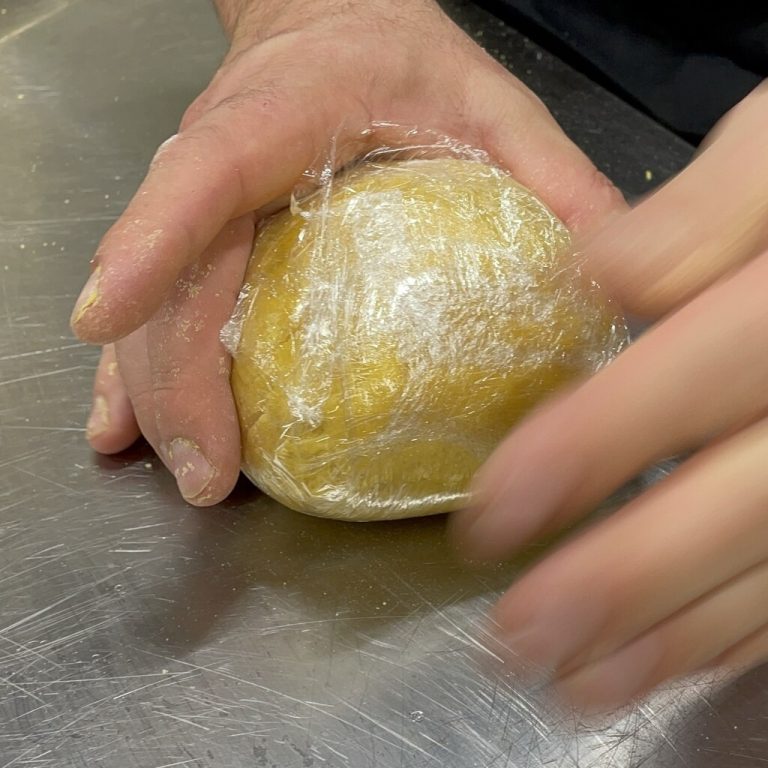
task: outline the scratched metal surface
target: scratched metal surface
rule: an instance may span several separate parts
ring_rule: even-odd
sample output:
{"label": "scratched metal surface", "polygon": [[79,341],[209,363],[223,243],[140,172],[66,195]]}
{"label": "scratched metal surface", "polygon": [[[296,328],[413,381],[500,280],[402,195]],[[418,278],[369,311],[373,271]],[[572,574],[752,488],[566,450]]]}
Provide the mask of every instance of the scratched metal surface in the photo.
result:
{"label": "scratched metal surface", "polygon": [[[173,131],[180,113],[206,81],[224,48],[213,15],[204,0],[0,0],[0,281],[0,440],[0,766],[86,766],[100,768],[193,766],[447,768],[752,766],[768,761],[766,673],[755,673],[728,687],[701,680],[672,685],[611,724],[587,725],[556,709],[543,692],[500,674],[484,644],[483,613],[514,574],[515,565],[474,573],[458,565],[445,544],[442,519],[360,526],[317,520],[289,513],[243,486],[220,508],[199,511],[180,503],[170,477],[144,447],[112,459],[95,457],[86,447],[82,432],[96,352],[72,340],[66,320],[97,239],[129,199],[154,148]],[[478,10],[457,2],[453,8],[496,54],[541,93],[576,138],[630,195],[644,192],[646,168],[662,179],[685,161],[690,149]]]}

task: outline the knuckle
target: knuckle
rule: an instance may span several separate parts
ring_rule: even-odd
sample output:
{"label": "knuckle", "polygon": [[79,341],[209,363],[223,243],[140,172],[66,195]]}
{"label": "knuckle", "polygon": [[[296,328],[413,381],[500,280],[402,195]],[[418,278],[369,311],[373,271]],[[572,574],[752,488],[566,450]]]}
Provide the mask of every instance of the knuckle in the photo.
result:
{"label": "knuckle", "polygon": [[135,411],[140,418],[140,422],[150,420],[156,425],[160,415],[165,415],[165,419],[174,419],[185,412],[184,406],[189,397],[184,388],[169,382],[153,380],[144,384],[130,393],[130,399]]}
{"label": "knuckle", "polygon": [[180,122],[180,131],[182,132],[187,130],[203,116],[210,109],[211,103],[211,98],[207,92],[203,92],[188,106],[184,113]]}
{"label": "knuckle", "polygon": [[221,373],[226,369],[217,365],[215,361],[189,359],[185,361],[171,360],[161,365],[153,366],[150,389],[155,400],[184,409],[196,409],[198,395],[213,396],[219,388],[226,383],[226,376]]}
{"label": "knuckle", "polygon": [[246,86],[235,93],[219,100],[215,105],[216,109],[231,111],[237,111],[247,108],[255,108],[266,113],[270,113],[282,104],[284,91],[276,81],[272,80]]}
{"label": "knuckle", "polygon": [[588,183],[590,187],[595,194],[596,199],[603,205],[606,210],[617,209],[626,209],[627,205],[623,195],[613,182],[602,172],[596,168],[593,168],[590,179]]}
{"label": "knuckle", "polygon": [[155,171],[169,166],[174,167],[191,163],[199,164],[205,160],[212,146],[225,147],[229,145],[226,133],[220,125],[210,122],[200,122],[183,132],[175,134],[161,144],[151,161],[150,169]]}
{"label": "knuckle", "polygon": [[615,185],[603,172],[592,166],[580,177],[580,181],[571,202],[570,210],[566,211],[565,216],[566,223],[575,231],[584,232],[593,232],[609,224],[618,213],[623,213],[629,209],[621,191]]}
{"label": "knuckle", "polygon": [[219,101],[212,110],[219,118],[216,127],[219,132],[219,138],[231,142],[234,136],[242,137],[239,143],[249,142],[252,134],[257,131],[262,134],[277,135],[290,129],[300,123],[307,125],[306,114],[311,104],[317,103],[319,95],[317,92],[302,94],[298,86],[286,84],[279,80],[266,80],[255,84],[251,84]]}

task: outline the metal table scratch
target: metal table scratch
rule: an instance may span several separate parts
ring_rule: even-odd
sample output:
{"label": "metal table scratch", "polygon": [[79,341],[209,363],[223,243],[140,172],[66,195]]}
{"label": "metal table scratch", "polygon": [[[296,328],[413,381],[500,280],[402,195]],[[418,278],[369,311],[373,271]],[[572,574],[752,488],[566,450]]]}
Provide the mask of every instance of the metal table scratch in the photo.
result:
{"label": "metal table scratch", "polygon": [[[72,338],[66,321],[98,238],[131,197],[156,146],[173,132],[184,108],[205,84],[225,48],[212,11],[205,0],[0,0],[0,285],[0,768],[15,766],[321,768],[466,768],[754,766],[768,761],[766,669],[727,686],[706,679],[674,683],[609,724],[589,725],[557,710],[544,693],[502,675],[489,660],[483,631],[484,612],[514,575],[516,564],[474,572],[458,564],[446,543],[443,519],[360,526],[317,520],[290,513],[243,484],[227,502],[212,510],[194,510],[179,500],[171,477],[143,445],[115,458],[97,458],[86,446],[82,430],[97,353]],[[630,196],[639,195],[683,165],[690,148],[473,5],[454,1],[449,7],[465,27],[545,99],[567,130]]]}

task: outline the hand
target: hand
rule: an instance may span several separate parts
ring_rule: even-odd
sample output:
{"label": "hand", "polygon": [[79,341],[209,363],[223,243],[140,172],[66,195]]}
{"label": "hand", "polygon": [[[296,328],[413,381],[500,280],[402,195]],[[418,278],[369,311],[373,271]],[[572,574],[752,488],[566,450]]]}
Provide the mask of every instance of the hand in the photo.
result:
{"label": "hand", "polygon": [[[126,448],[142,432],[176,476],[182,495],[193,504],[208,505],[223,499],[236,481],[240,460],[239,430],[229,383],[230,362],[219,340],[219,330],[231,312],[242,279],[258,213],[278,204],[336,135],[342,146],[379,121],[430,128],[482,149],[540,195],[576,232],[593,226],[625,206],[619,194],[567,138],[538,99],[458,29],[431,0],[324,0],[268,1],[220,0],[221,15],[233,39],[232,49],[209,86],[186,112],[178,134],[160,148],[138,193],[98,247],[93,273],[75,308],[72,323],[78,337],[106,345],[94,384],[94,408],[87,430],[94,449],[109,453]],[[398,138],[373,131],[368,144],[390,143]]]}
{"label": "hand", "polygon": [[510,654],[541,666],[567,698],[588,709],[612,710],[668,678],[715,666],[740,669],[768,660],[768,234],[768,82],[756,90],[723,121],[696,160],[673,181],[583,244],[587,265],[595,277],[633,313],[662,319],[616,360],[576,390],[543,406],[508,437],[477,476],[477,506],[455,517],[454,532],[468,553],[485,558],[500,558],[533,537],[566,527],[643,469],[662,458],[698,449],[681,467],[619,511],[572,538],[525,574],[503,597],[494,612]]}

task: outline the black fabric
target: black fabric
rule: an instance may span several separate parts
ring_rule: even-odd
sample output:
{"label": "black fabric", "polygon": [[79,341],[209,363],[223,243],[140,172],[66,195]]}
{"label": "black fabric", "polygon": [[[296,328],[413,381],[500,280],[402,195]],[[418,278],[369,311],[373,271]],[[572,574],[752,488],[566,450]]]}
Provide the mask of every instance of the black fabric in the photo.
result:
{"label": "black fabric", "polygon": [[586,71],[688,140],[698,142],[722,115],[768,76],[768,0],[753,2],[737,0],[709,5],[656,0],[631,3],[593,0],[480,0],[484,5],[560,56]]}

